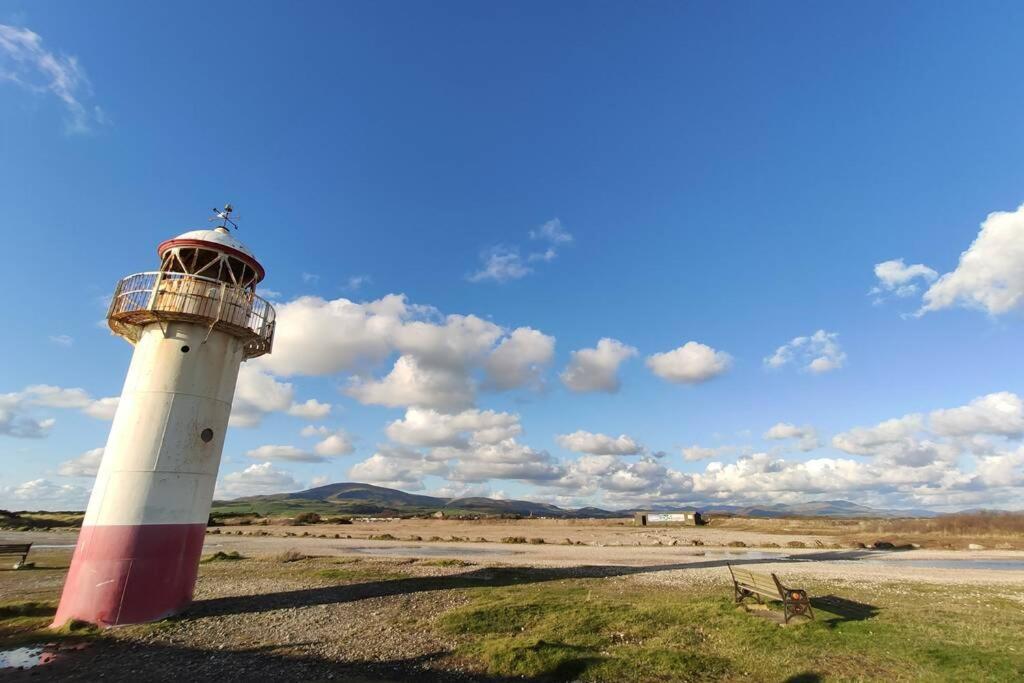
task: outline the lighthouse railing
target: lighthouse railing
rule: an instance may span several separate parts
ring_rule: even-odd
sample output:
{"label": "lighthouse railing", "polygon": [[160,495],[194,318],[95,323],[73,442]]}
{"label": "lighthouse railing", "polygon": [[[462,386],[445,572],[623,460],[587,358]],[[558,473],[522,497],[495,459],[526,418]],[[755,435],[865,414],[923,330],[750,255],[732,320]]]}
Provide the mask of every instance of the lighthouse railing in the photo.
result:
{"label": "lighthouse railing", "polygon": [[216,326],[246,338],[245,351],[247,358],[268,353],[272,345],[276,314],[272,305],[249,289],[211,278],[190,274],[160,271],[133,274],[122,279],[116,286],[107,317],[114,331],[134,341],[138,339],[139,327],[154,320],[178,319]]}

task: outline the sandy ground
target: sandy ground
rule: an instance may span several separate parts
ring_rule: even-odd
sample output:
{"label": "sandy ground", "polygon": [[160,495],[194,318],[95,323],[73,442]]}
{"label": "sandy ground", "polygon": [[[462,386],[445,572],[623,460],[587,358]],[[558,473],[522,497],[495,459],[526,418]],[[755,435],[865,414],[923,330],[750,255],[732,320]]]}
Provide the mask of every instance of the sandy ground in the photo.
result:
{"label": "sandy ground", "polygon": [[[829,537],[802,534],[784,535],[710,528],[645,529],[612,524],[546,520],[507,522],[472,522],[404,520],[397,522],[373,522],[344,525],[317,525],[301,527],[225,527],[207,535],[204,552],[235,551],[250,557],[270,556],[292,549],[314,556],[357,556],[367,558],[445,558],[485,564],[537,567],[603,567],[609,574],[649,575],[648,580],[680,581],[681,574],[724,574],[726,564],[758,564],[758,568],[785,576],[804,576],[827,580],[838,578],[862,581],[909,581],[967,585],[1024,585],[1024,551],[1004,550],[958,551],[927,549],[900,551],[880,551],[829,548]],[[52,552],[69,554],[77,536],[73,531],[56,532],[0,532],[0,541],[31,541],[39,546],[56,545]],[[499,541],[508,536],[545,539],[544,544],[506,544]],[[401,540],[390,541],[370,540],[369,536],[389,534]],[[802,549],[784,547],[789,541],[800,541],[810,547]],[[429,541],[432,536],[447,539],[454,536],[468,541]],[[728,547],[726,543],[743,541],[749,548]],[[692,546],[694,539],[706,545]],[[764,547],[769,542],[783,547]],[[815,547],[820,540],[827,547]]]}

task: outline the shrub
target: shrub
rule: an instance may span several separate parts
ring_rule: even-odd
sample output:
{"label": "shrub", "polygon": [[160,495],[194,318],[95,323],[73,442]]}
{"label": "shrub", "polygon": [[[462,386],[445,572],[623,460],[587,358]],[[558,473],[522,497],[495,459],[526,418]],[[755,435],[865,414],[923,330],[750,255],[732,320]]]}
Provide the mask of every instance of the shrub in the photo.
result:
{"label": "shrub", "polygon": [[245,559],[239,552],[235,551],[226,552],[218,551],[202,560],[204,563],[220,561],[236,561]]}
{"label": "shrub", "polygon": [[395,541],[399,540],[398,538],[389,533],[371,535],[367,538],[370,540],[381,541]]}
{"label": "shrub", "polygon": [[799,541],[790,541],[786,543],[786,547],[793,548],[806,548],[806,543]]}
{"label": "shrub", "polygon": [[728,547],[732,547],[743,548],[747,547],[745,542],[736,540],[738,541],[732,541],[727,544]]}
{"label": "shrub", "polygon": [[300,561],[308,558],[306,555],[294,549],[289,549],[276,556],[277,561],[286,563]]}
{"label": "shrub", "polygon": [[528,542],[530,543],[528,544],[543,544],[545,543],[545,539],[541,538],[530,538]]}
{"label": "shrub", "polygon": [[527,543],[527,539],[522,536],[511,536],[502,538],[501,542],[511,544],[523,544]]}
{"label": "shrub", "polygon": [[298,515],[294,518],[294,524],[296,525],[315,524],[320,523],[322,519],[319,514],[312,512],[305,512]]}

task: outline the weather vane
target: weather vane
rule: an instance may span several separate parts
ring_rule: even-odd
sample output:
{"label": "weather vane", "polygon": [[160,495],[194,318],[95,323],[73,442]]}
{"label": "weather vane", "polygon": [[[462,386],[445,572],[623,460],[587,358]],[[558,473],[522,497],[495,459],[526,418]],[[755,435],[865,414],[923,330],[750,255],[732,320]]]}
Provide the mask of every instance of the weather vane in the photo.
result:
{"label": "weather vane", "polygon": [[211,221],[222,220],[221,227],[226,229],[229,223],[236,231],[238,228],[236,221],[239,217],[235,216],[235,220],[232,219],[231,215],[234,209],[230,203],[226,203],[223,209],[213,208],[212,210],[215,215],[208,220]]}

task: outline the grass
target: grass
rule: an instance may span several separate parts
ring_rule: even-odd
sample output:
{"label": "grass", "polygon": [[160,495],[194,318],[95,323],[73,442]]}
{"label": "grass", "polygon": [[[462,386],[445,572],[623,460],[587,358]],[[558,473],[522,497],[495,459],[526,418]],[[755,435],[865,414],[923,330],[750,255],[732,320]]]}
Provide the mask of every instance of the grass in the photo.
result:
{"label": "grass", "polygon": [[727,587],[655,589],[618,580],[575,579],[554,582],[471,589],[472,602],[445,615],[440,622],[445,631],[464,636],[457,654],[479,662],[489,674],[579,681],[782,680],[798,675],[817,676],[829,680],[1019,680],[1024,678],[1024,647],[1019,646],[1019,633],[1024,632],[1024,610],[994,589],[955,589],[931,586],[893,585],[870,594],[844,589],[842,599],[816,602],[817,621],[784,627],[734,608]]}

